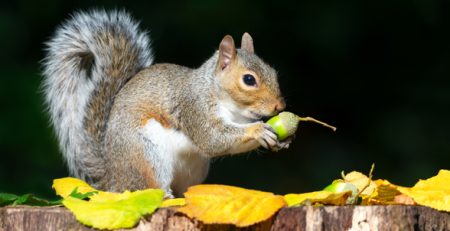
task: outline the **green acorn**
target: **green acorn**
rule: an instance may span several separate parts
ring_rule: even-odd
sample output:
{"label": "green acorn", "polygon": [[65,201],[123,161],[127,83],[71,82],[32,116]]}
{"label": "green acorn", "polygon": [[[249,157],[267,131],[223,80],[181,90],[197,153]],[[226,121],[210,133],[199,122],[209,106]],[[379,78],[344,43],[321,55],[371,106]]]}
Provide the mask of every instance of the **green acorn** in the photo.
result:
{"label": "green acorn", "polygon": [[318,123],[322,125],[330,128],[334,131],[336,131],[336,128],[325,123],[315,119],[311,117],[300,117],[290,112],[281,112],[281,113],[273,117],[266,122],[266,124],[270,125],[275,131],[279,141],[283,140],[292,135],[297,131],[298,125],[300,121],[308,121]]}
{"label": "green acorn", "polygon": [[352,192],[351,196],[347,199],[347,204],[353,204],[356,202],[358,194],[358,188],[353,184],[344,182],[343,180],[334,180],[333,183],[324,188],[323,191],[333,192],[334,193],[338,193],[347,191],[351,191]]}

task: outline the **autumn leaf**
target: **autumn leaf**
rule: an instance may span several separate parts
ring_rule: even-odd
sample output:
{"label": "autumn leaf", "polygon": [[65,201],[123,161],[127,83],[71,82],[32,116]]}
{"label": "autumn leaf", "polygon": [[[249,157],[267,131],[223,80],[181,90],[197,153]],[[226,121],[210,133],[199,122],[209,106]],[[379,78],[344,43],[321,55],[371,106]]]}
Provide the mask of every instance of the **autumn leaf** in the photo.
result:
{"label": "autumn leaf", "polygon": [[[53,187],[58,195],[63,197],[63,205],[69,209],[81,223],[100,229],[106,229],[129,228],[134,226],[143,215],[150,214],[161,205],[164,195],[164,191],[160,189],[151,189],[135,191],[134,192],[126,191],[122,193],[106,192],[97,190],[81,180],[74,178],[69,177],[54,180]],[[83,200],[86,196],[89,201]]]}
{"label": "autumn leaf", "polygon": [[410,197],[404,194],[398,194],[400,195],[396,195],[394,199],[395,203],[399,204],[408,205],[417,205],[417,203]]}
{"label": "autumn leaf", "polygon": [[63,200],[63,205],[69,209],[81,223],[99,229],[107,229],[130,228],[136,225],[140,218],[144,215],[153,213],[161,204],[164,195],[164,191],[159,189],[148,189],[146,190],[131,192],[126,192],[119,198],[110,198],[102,200],[92,201],[87,201],[71,197],[68,197]]}
{"label": "autumn leaf", "polygon": [[334,205],[345,205],[348,198],[352,195],[352,191],[337,192],[323,191],[317,191],[313,192],[298,194],[288,194],[283,197],[287,203],[289,207],[298,205],[307,204],[311,204]]}
{"label": "autumn leaf", "polygon": [[160,207],[169,207],[178,206],[182,206],[186,205],[186,201],[185,198],[175,198],[171,199],[167,199],[163,201]]}
{"label": "autumn leaf", "polygon": [[430,207],[439,210],[443,211],[450,212],[450,170],[440,170],[438,175],[425,180],[420,180],[411,188],[406,188],[402,187],[398,188],[400,192],[412,198],[417,204]]}
{"label": "autumn leaf", "polygon": [[450,171],[446,170],[440,170],[437,176],[432,177],[426,180],[419,180],[414,187],[404,187],[393,184],[386,180],[376,180],[375,182],[377,186],[373,194],[367,197],[363,197],[363,200],[362,204],[367,205],[372,205],[376,204],[380,205],[399,204],[411,205],[416,204],[430,207],[438,210],[450,212]]}
{"label": "autumn leaf", "polygon": [[116,201],[128,199],[133,192],[127,191],[122,192],[124,193],[107,192],[103,191],[98,191],[98,193],[91,196],[90,197],[90,201],[95,202],[101,202]]}
{"label": "autumn leaf", "polygon": [[185,195],[187,205],[177,209],[191,218],[195,218],[207,224],[233,224],[239,227],[245,227],[268,219],[280,209],[286,205],[283,197],[266,192],[245,189],[237,187],[221,185],[198,185],[189,188]]}
{"label": "autumn leaf", "polygon": [[356,186],[360,195],[364,196],[368,196],[372,194],[377,186],[369,177],[364,174],[361,173],[356,171],[352,171],[344,176],[344,180],[346,183],[350,183]]}
{"label": "autumn leaf", "polygon": [[[125,199],[129,197],[129,191],[125,191],[124,193],[120,193],[101,191],[94,188],[85,182],[79,179],[70,177],[64,177],[66,178],[54,179],[52,187],[56,190],[56,194],[64,198],[71,196],[73,197],[72,193],[88,195],[91,201],[97,201],[97,202],[118,200]],[[82,198],[77,197],[78,199]]]}
{"label": "autumn leaf", "polygon": [[398,204],[402,204],[401,202],[394,200],[397,196],[401,195],[401,192],[397,189],[402,187],[393,184],[386,180],[383,180],[379,179],[374,181],[376,187],[370,195],[363,195],[362,205],[385,205]]}
{"label": "autumn leaf", "polygon": [[77,192],[82,194],[91,192],[98,191],[85,182],[79,179],[70,177],[64,177],[66,178],[55,179],[52,186],[55,190],[56,194],[64,198],[68,197],[74,190],[75,189],[77,189]]}

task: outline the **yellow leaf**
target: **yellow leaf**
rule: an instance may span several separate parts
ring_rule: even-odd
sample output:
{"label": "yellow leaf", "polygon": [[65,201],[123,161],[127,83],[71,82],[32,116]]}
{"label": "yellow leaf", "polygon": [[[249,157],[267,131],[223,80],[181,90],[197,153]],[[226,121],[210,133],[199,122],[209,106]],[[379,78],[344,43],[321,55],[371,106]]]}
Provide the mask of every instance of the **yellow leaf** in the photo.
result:
{"label": "yellow leaf", "polygon": [[386,180],[375,180],[374,182],[376,186],[375,190],[373,191],[371,195],[363,195],[362,205],[381,205],[400,204],[394,198],[402,193],[397,189],[402,187],[393,184]]}
{"label": "yellow leaf", "polygon": [[[376,187],[376,185],[370,178],[363,174],[359,172],[355,171],[353,171],[344,176],[344,180],[346,183],[350,183],[354,185],[358,188],[358,192],[360,192],[360,195],[364,196],[365,195],[367,196],[372,194],[374,191]],[[360,191],[363,190],[362,192]]]}
{"label": "yellow leaf", "polygon": [[426,180],[420,180],[411,188],[404,188],[402,187],[397,190],[411,197],[417,204],[427,206],[439,210],[443,211],[450,212],[450,170],[440,170],[437,175]]}
{"label": "yellow leaf", "polygon": [[[150,189],[132,192],[126,191],[123,193],[118,193],[99,191],[89,185],[85,182],[76,178],[66,177],[68,178],[55,179],[53,185],[56,193],[64,198],[62,202],[64,206],[73,212],[78,221],[86,225],[101,229],[106,229],[129,228],[135,225],[143,215],[152,213],[157,208],[161,205],[164,194],[164,191],[160,189]],[[90,200],[86,201],[69,196],[76,187],[78,193],[99,192],[90,196]]]}
{"label": "yellow leaf", "polygon": [[131,192],[127,190],[122,193],[108,192],[102,191],[98,191],[98,193],[91,196],[90,197],[90,201],[95,202],[99,202],[116,201],[125,199],[129,198],[132,193],[133,192]]}
{"label": "yellow leaf", "polygon": [[66,178],[55,179],[52,186],[55,190],[57,195],[59,195],[64,198],[67,198],[72,192],[76,187],[78,193],[82,193],[82,194],[90,192],[98,192],[88,197],[93,201],[117,200],[129,197],[126,194],[130,192],[126,191],[123,193],[119,193],[100,191],[92,187],[88,184],[80,179],[69,177],[64,177]]}
{"label": "yellow leaf", "polygon": [[178,206],[182,206],[186,205],[186,201],[185,198],[176,198],[172,199],[167,199],[163,201],[160,207],[169,207]]}
{"label": "yellow leaf", "polygon": [[237,187],[221,185],[198,185],[189,188],[185,195],[187,205],[177,210],[192,218],[198,219],[207,224],[233,224],[239,227],[245,227],[268,219],[280,209],[286,205],[283,197],[266,192],[245,189]]}
{"label": "yellow leaf", "polygon": [[64,198],[68,197],[75,188],[77,188],[77,192],[82,193],[86,193],[91,192],[98,191],[85,182],[79,179],[70,177],[64,177],[66,178],[55,179],[52,186],[55,190],[57,195],[58,195]]}
{"label": "yellow leaf", "polygon": [[330,205],[345,205],[348,197],[352,195],[352,191],[346,191],[337,193],[333,192],[325,191],[317,191],[313,192],[298,194],[288,194],[284,196],[285,201],[287,202],[288,206],[293,206],[305,203],[317,204],[315,203]]}
{"label": "yellow leaf", "polygon": [[73,212],[78,221],[86,225],[99,229],[107,229],[130,228],[136,224],[143,215],[149,214],[153,213],[155,209],[159,207],[162,202],[164,191],[159,189],[149,189],[145,190],[125,193],[121,198],[117,197],[106,199],[102,201],[86,201],[71,197],[68,197],[63,200],[63,205]]}

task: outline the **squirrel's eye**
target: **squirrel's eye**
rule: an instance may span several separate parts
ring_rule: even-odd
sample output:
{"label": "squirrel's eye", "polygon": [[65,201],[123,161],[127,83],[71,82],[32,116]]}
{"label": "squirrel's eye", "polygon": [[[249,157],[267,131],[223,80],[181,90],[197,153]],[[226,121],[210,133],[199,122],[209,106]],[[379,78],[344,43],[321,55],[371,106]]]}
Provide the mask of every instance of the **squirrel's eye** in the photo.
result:
{"label": "squirrel's eye", "polygon": [[251,86],[256,86],[256,80],[254,76],[250,74],[245,74],[243,77],[243,81],[246,85]]}

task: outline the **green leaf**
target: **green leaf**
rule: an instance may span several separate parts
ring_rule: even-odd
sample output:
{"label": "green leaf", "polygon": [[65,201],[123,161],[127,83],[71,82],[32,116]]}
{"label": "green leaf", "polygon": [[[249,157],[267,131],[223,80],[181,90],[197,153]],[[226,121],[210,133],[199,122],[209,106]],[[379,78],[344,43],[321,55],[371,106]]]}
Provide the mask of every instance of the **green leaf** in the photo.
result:
{"label": "green leaf", "polygon": [[0,206],[15,205],[22,205],[43,206],[47,206],[60,205],[62,201],[60,200],[51,201],[37,197],[31,194],[18,195],[6,193],[0,193]]}
{"label": "green leaf", "polygon": [[13,194],[5,193],[0,193],[0,206],[4,206],[12,204],[16,199],[17,201],[18,196]]}
{"label": "green leaf", "polygon": [[83,193],[78,192],[78,187],[73,188],[75,189],[68,195],[71,197],[83,200],[85,200],[94,195],[95,194],[99,193],[96,191],[91,192]]}

